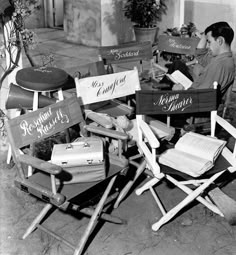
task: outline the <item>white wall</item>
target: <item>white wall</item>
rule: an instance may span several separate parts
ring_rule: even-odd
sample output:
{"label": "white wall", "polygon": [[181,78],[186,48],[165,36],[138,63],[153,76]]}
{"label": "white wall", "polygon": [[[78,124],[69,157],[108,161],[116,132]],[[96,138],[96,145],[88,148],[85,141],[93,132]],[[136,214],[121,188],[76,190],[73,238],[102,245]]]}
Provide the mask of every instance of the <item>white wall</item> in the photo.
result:
{"label": "white wall", "polygon": [[[123,9],[124,4],[126,0],[101,0],[101,17],[102,45],[113,45],[121,43],[128,42],[134,40],[134,34],[131,21],[124,16]],[[162,21],[158,25],[159,29],[159,33],[161,33],[168,28],[174,27],[175,26],[179,26],[179,0],[167,0],[167,5],[168,7],[167,14],[162,16]]]}
{"label": "white wall", "polygon": [[122,10],[124,2],[123,0],[101,0],[101,45],[105,46],[121,44],[121,43],[128,42],[134,40],[134,35],[132,25],[130,21],[124,17],[123,11]]}
{"label": "white wall", "polygon": [[232,44],[232,49],[235,53],[236,51],[236,1],[234,0],[185,0],[185,23],[188,23],[190,21],[194,22],[197,27],[200,31],[204,31],[205,28],[209,25],[215,22],[221,21],[225,21],[229,23],[231,25],[235,32],[235,38]]}
{"label": "white wall", "polygon": [[[80,12],[80,19],[86,14],[87,17],[88,10],[84,10],[81,6],[82,2],[87,3],[86,8],[89,9],[92,14],[92,18],[97,18],[97,25],[94,39],[90,33],[91,41],[89,45],[97,46],[100,45],[113,45],[131,41],[134,39],[134,35],[131,22],[125,18],[122,10],[125,0],[64,0],[64,3],[67,3],[67,7],[65,11],[66,16],[64,24],[74,24],[73,25],[73,35],[68,36],[68,39],[81,44],[81,32],[78,28],[82,21],[77,18]],[[185,1],[185,11],[184,16],[185,18],[184,23],[192,22],[196,25],[198,29],[202,31],[209,25],[217,21],[224,20],[228,22],[233,28],[236,28],[236,0],[167,0],[167,5],[168,7],[167,14],[162,16],[162,21],[158,23],[159,29],[159,34],[163,33],[167,28],[180,27],[180,3]],[[236,52],[236,38],[232,45],[232,49]],[[65,25],[63,29],[68,33],[67,25]],[[82,34],[86,37],[86,30]],[[76,7],[78,10],[77,14],[75,11]],[[71,20],[73,15],[75,16],[73,20]],[[92,43],[93,39],[97,42]],[[96,1],[96,5],[92,4]],[[68,7],[72,5],[72,9]]]}
{"label": "white wall", "polygon": [[167,8],[168,6],[167,13],[167,14],[162,16],[162,21],[158,23],[159,29],[159,34],[163,33],[167,28],[179,27],[180,19],[180,11],[179,13],[180,7],[180,0],[168,0],[167,3]]}

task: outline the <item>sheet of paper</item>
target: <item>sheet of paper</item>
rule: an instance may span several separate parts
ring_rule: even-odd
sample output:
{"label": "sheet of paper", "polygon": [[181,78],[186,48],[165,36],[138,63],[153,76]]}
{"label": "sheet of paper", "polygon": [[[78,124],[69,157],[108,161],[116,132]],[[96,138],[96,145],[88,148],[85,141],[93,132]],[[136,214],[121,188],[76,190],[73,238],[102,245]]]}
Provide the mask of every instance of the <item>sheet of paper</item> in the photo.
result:
{"label": "sheet of paper", "polygon": [[184,86],[185,90],[189,88],[190,86],[191,88],[192,82],[192,81],[181,72],[178,70],[175,71],[171,74],[166,74],[168,78],[174,82],[175,83],[179,83]]}

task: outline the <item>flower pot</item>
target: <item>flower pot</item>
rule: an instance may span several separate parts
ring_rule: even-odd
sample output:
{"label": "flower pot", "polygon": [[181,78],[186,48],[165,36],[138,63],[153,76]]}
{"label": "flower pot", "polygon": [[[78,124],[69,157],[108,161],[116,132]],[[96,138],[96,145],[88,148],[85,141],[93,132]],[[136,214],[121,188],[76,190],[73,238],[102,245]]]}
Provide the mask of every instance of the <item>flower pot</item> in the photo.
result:
{"label": "flower pot", "polygon": [[157,32],[157,27],[147,28],[142,28],[135,26],[134,27],[134,31],[136,39],[136,41],[141,42],[147,41],[151,41],[152,45],[155,41]]}

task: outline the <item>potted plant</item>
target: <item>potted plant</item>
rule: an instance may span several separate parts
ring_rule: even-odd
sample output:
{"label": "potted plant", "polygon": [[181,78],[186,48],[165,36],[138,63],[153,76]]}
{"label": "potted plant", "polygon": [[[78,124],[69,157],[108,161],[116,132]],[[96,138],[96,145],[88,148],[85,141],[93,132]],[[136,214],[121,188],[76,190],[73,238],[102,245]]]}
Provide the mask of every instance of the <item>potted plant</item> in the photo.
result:
{"label": "potted plant", "polygon": [[168,0],[127,0],[124,6],[124,15],[134,23],[134,30],[136,38],[136,41],[151,41],[153,44],[155,39],[157,30],[157,22],[162,20],[162,14],[166,14],[167,8],[166,1]]}

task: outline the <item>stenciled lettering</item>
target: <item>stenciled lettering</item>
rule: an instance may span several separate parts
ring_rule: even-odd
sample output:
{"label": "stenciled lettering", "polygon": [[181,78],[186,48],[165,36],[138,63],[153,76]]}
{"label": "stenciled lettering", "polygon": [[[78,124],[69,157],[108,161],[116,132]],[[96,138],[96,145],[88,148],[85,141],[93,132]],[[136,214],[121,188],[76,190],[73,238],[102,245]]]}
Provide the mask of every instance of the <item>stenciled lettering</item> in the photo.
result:
{"label": "stenciled lettering", "polygon": [[58,111],[52,112],[51,107],[49,107],[48,111],[43,113],[41,112],[38,117],[30,122],[26,120],[24,120],[20,123],[20,127],[23,131],[22,137],[23,136],[31,135],[29,136],[31,136],[35,134],[35,130],[37,133],[39,138],[43,137],[45,135],[50,135],[54,130],[58,124],[69,123],[69,118],[67,114],[63,113],[61,109],[56,110]]}
{"label": "stenciled lettering", "polygon": [[135,51],[121,51],[117,49],[113,49],[110,51],[110,55],[113,55],[115,60],[118,60],[127,58],[132,57],[139,56],[139,52],[140,52],[139,50]]}
{"label": "stenciled lettering", "polygon": [[126,75],[123,75],[125,76],[119,78],[115,78],[114,81],[111,82],[107,84],[106,82],[106,84],[103,82],[98,82],[97,80],[93,81],[92,82],[91,87],[95,89],[97,89],[96,94],[97,97],[104,95],[113,95],[113,94],[117,87],[121,87],[126,84]]}
{"label": "stenciled lettering", "polygon": [[45,73],[50,73],[53,71],[51,70],[46,69],[46,67],[38,67],[40,68],[35,68],[34,71]]}
{"label": "stenciled lettering", "polygon": [[165,112],[183,111],[187,108],[191,106],[193,103],[192,97],[191,96],[183,97],[179,97],[181,96],[177,93],[178,94],[170,94],[166,93],[166,94],[161,95],[159,99],[153,103],[156,106],[161,107],[162,111]]}

